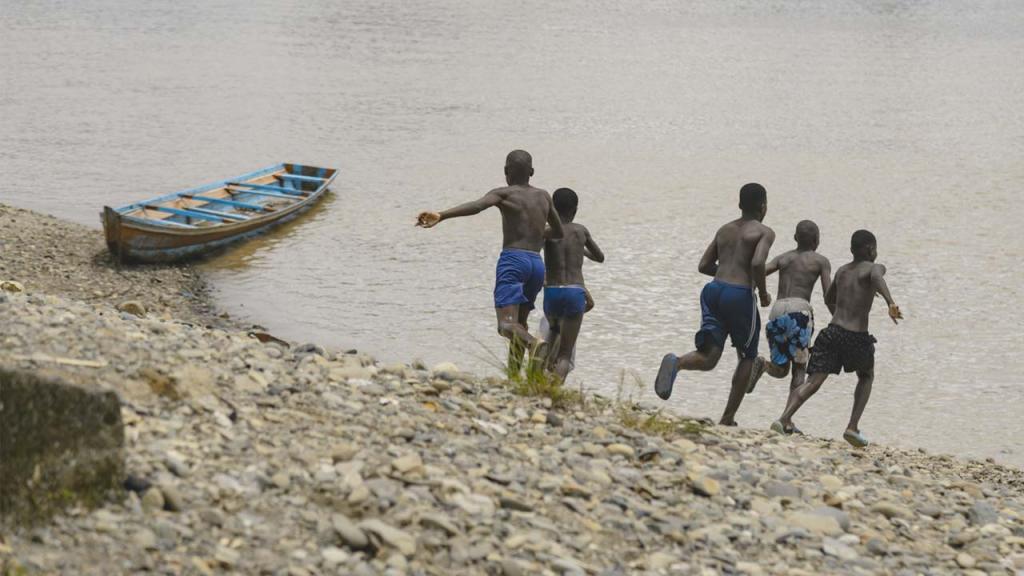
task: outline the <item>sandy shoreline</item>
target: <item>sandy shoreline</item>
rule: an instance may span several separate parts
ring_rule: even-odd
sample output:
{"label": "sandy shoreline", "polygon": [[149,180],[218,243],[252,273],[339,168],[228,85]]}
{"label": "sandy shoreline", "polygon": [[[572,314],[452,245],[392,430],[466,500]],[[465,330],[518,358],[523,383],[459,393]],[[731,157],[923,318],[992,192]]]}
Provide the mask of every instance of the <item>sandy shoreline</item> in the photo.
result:
{"label": "sandy shoreline", "polygon": [[[860,452],[834,441],[699,425],[592,399],[556,407],[546,398],[516,396],[503,382],[462,373],[452,366],[382,365],[372,358],[308,345],[261,343],[215,312],[198,274],[192,268],[118,268],[109,262],[99,232],[35,213],[0,205],[0,279],[22,283],[24,292],[0,294],[0,367],[30,370],[49,366],[56,357],[85,361],[86,365],[63,365],[117,391],[122,399],[128,471],[134,481],[122,500],[93,511],[73,510],[43,527],[0,535],[0,573],[110,573],[385,574],[1013,574],[1024,568],[1024,470],[876,445]],[[143,304],[142,316],[117,310],[128,300]]]}

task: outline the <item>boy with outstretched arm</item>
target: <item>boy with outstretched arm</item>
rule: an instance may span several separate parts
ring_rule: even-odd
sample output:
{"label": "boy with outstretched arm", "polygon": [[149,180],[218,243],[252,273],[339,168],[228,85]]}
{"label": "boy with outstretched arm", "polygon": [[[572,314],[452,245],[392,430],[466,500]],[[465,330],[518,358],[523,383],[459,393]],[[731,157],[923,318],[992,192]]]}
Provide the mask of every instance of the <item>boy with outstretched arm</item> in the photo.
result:
{"label": "boy with outstretched arm", "polygon": [[582,269],[584,257],[600,263],[604,261],[604,255],[584,225],[574,222],[578,206],[578,195],[570,188],[560,188],[553,193],[553,204],[561,220],[564,236],[560,239],[550,238],[546,240],[544,251],[545,268],[544,311],[553,339],[550,343],[553,356],[551,361],[555,373],[563,383],[573,366],[573,354],[584,314],[592,305],[584,284]]}
{"label": "boy with outstretched arm", "polygon": [[[560,221],[549,194],[544,190],[531,186],[530,179],[534,173],[531,154],[522,150],[514,150],[507,155],[504,169],[507,186],[491,190],[481,198],[441,212],[423,212],[418,215],[417,226],[430,229],[445,220],[474,215],[494,206],[498,207],[502,216],[503,248],[497,263],[494,296],[498,332],[510,341],[509,370],[518,375],[525,347],[536,350],[541,342],[529,334],[527,326],[528,316],[544,283],[544,264],[539,253],[547,237],[561,238],[563,233]],[[545,233],[545,224],[551,229]]]}
{"label": "boy with outstretched arm", "polygon": [[733,375],[730,393],[720,424],[730,426],[736,426],[735,416],[750,382],[757,353],[760,319],[754,292],[756,286],[762,307],[770,305],[771,298],[766,289],[765,271],[768,254],[776,234],[761,222],[768,211],[765,187],[751,182],[740,189],[741,217],[722,226],[706,250],[698,267],[700,273],[715,277],[703,288],[700,298],[702,317],[701,327],[695,338],[696,350],[679,357],[671,353],[664,356],[655,383],[655,392],[665,401],[670,397],[678,371],[683,370],[709,371],[718,365],[728,336],[737,352],[739,362]]}
{"label": "boy with outstretched arm", "polygon": [[767,265],[766,276],[779,272],[779,282],[776,300],[772,306],[765,330],[770,350],[769,360],[759,357],[755,364],[749,394],[763,371],[776,378],[784,378],[792,371],[790,390],[791,394],[804,382],[806,366],[809,358],[811,340],[814,330],[814,314],[810,299],[816,283],[820,281],[823,295],[827,293],[831,283],[831,266],[828,259],[816,252],[820,241],[819,227],[813,221],[803,220],[797,224],[794,238],[798,247],[773,258]]}
{"label": "boy with outstretched arm", "polygon": [[839,269],[824,299],[833,316],[831,322],[819,335],[814,343],[807,369],[808,379],[792,394],[782,415],[771,427],[776,432],[785,433],[793,429],[792,417],[799,409],[820,387],[830,374],[839,374],[841,369],[847,372],[856,372],[858,378],[850,420],[842,437],[854,447],[864,447],[869,443],[860,432],[859,421],[870,396],[874,375],[874,356],[876,339],[868,332],[869,314],[876,294],[881,295],[888,306],[889,316],[896,324],[903,316],[892,297],[884,278],[886,267],[874,262],[877,257],[877,244],[874,234],[865,230],[858,230],[851,237],[851,251],[855,259]]}

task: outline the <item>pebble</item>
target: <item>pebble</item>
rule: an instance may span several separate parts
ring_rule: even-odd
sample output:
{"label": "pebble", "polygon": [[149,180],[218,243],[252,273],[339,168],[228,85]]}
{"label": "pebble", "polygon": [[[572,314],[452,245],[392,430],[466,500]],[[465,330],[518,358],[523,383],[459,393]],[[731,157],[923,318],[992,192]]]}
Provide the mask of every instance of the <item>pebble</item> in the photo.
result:
{"label": "pebble", "polygon": [[182,512],[185,508],[184,501],[178,489],[171,485],[163,485],[159,488],[163,495],[164,501],[164,509],[173,512]]}
{"label": "pebble", "polygon": [[119,303],[116,310],[139,317],[146,317],[146,308],[142,303],[134,300],[130,300]]}
{"label": "pebble", "polygon": [[343,544],[355,550],[360,550],[369,547],[369,540],[365,532],[360,528],[350,519],[346,515],[338,513],[333,515],[331,519],[331,525]]}
{"label": "pebble", "polygon": [[998,512],[990,503],[983,501],[977,501],[970,506],[967,515],[968,519],[972,525],[981,526],[998,522],[999,516]]}
{"label": "pebble", "polygon": [[4,281],[0,281],[0,291],[11,293],[20,293],[24,292],[24,286],[19,282],[11,280],[6,280]]}
{"label": "pebble", "polygon": [[799,486],[787,482],[773,481],[766,482],[762,485],[762,489],[768,497],[779,498],[786,500],[798,500],[801,496],[801,490]]}
{"label": "pebble", "polygon": [[696,494],[707,497],[712,497],[718,495],[721,489],[718,481],[709,477],[699,477],[691,482],[691,487]]}
{"label": "pebble", "polygon": [[606,447],[607,452],[611,455],[626,456],[624,457],[631,458],[635,456],[635,449],[629,445],[618,443],[613,443]]}
{"label": "pebble", "polygon": [[241,557],[240,553],[237,550],[223,546],[218,546],[215,553],[214,558],[218,563],[227,568],[234,568],[238,563]]}
{"label": "pebble", "polygon": [[160,489],[156,487],[150,487],[142,496],[141,502],[143,509],[152,512],[162,510],[164,509],[165,503],[164,495]]}
{"label": "pebble", "polygon": [[416,550],[416,539],[410,534],[402,530],[389,525],[382,521],[377,519],[369,519],[359,523],[359,528],[365,532],[375,535],[385,544],[396,549],[406,556],[412,556]]}
{"label": "pebble", "polygon": [[835,536],[840,535],[843,531],[839,523],[835,518],[831,516],[800,511],[790,513],[786,519],[789,525],[807,530],[813,533]]}
{"label": "pebble", "polygon": [[910,516],[910,511],[904,506],[888,501],[880,501],[871,506],[871,511],[882,515],[888,518],[901,518]]}
{"label": "pebble", "polygon": [[392,462],[392,467],[400,474],[406,474],[421,470],[423,466],[423,462],[421,458],[418,454],[413,453],[394,459]]}

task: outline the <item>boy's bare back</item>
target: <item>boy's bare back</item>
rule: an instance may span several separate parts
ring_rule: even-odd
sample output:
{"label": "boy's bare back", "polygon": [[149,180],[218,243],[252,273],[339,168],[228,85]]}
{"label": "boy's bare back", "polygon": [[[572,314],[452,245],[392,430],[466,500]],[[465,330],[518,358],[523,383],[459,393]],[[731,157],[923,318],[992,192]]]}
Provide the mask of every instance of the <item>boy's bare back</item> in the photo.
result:
{"label": "boy's bare back", "polygon": [[589,232],[583,224],[563,222],[564,237],[560,240],[547,240],[544,249],[546,272],[545,284],[550,286],[571,285],[577,285],[584,286],[584,279],[582,269],[587,245],[592,242]]}
{"label": "boy's bare back", "polygon": [[552,212],[551,198],[547,191],[528,185],[514,185],[492,190],[488,195],[494,194],[502,199],[496,204],[502,215],[503,237],[503,248],[514,248],[539,252],[543,246],[545,225],[550,221],[549,216]]}
{"label": "boy's bare back", "polygon": [[812,250],[803,250],[795,249],[776,257],[773,262],[768,264],[768,273],[772,272],[774,266],[779,272],[779,281],[777,299],[799,298],[810,302],[815,283],[821,280],[823,295],[828,289],[830,281],[831,267],[829,260],[822,255]]}
{"label": "boy's bare back", "polygon": [[855,261],[841,267],[837,272],[830,293],[834,297],[835,309],[831,323],[854,332],[867,332],[869,323],[869,316],[879,281],[886,272],[885,266],[868,261]]}
{"label": "boy's bare back", "polygon": [[768,248],[774,240],[775,234],[770,228],[756,220],[740,218],[724,225],[716,233],[714,244],[717,255],[718,266],[714,276],[717,280],[735,285],[754,286],[754,275],[751,267],[759,245],[766,243]]}

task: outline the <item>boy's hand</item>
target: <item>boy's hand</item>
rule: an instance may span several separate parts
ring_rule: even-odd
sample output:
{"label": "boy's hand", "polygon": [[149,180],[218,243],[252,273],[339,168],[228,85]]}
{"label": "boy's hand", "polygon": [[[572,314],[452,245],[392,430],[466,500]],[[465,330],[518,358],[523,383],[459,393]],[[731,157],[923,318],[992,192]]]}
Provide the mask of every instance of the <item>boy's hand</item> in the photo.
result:
{"label": "boy's hand", "polygon": [[899,307],[894,303],[888,306],[888,312],[889,316],[895,324],[898,324],[898,320],[902,320],[903,316],[901,311]]}
{"label": "boy's hand", "polygon": [[423,211],[418,216],[416,226],[426,228],[430,228],[438,224],[441,220],[441,215],[436,212]]}
{"label": "boy's hand", "polygon": [[594,300],[589,292],[589,290],[585,289],[585,299],[586,303],[584,313],[588,312],[594,308],[595,304]]}
{"label": "boy's hand", "polygon": [[770,306],[772,301],[771,297],[768,293],[763,291],[759,291],[760,303],[761,307],[766,307]]}

